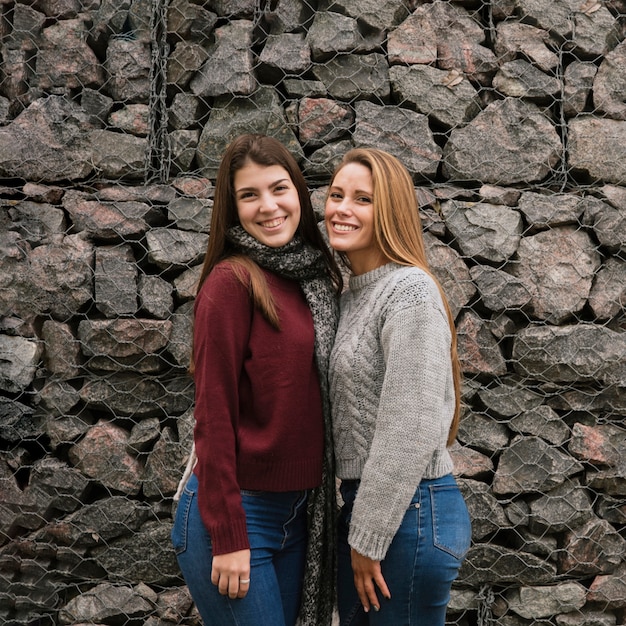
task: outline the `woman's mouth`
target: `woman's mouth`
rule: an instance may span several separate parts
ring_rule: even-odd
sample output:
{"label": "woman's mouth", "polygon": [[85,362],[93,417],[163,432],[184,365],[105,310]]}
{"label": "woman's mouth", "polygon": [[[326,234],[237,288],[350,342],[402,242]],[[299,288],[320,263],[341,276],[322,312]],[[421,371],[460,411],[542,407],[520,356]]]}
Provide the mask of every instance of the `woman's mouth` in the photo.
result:
{"label": "woman's mouth", "polygon": [[359,227],[353,225],[347,224],[345,224],[333,223],[333,227],[336,231],[343,232],[350,232],[355,230]]}
{"label": "woman's mouth", "polygon": [[275,228],[281,225],[282,224],[286,221],[286,217],[279,217],[281,218],[276,218],[262,222],[258,222],[260,223],[258,224],[264,228]]}

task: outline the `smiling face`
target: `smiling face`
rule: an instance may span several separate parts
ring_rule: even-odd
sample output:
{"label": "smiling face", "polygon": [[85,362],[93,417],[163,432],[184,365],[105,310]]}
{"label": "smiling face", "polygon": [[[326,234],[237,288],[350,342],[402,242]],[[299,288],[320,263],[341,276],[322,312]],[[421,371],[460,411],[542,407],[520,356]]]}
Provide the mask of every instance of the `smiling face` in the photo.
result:
{"label": "smiling face", "polygon": [[275,248],[285,245],[292,240],[300,223],[301,209],[298,193],[286,169],[278,165],[264,166],[248,161],[243,167],[236,171],[233,183],[238,217],[243,228],[256,239],[267,246]]}
{"label": "smiling face", "polygon": [[325,222],[331,247],[337,251],[345,253],[354,274],[361,274],[383,265],[386,261],[375,240],[374,222],[373,183],[371,172],[368,167],[360,163],[349,162],[338,171],[330,187],[325,207]]}

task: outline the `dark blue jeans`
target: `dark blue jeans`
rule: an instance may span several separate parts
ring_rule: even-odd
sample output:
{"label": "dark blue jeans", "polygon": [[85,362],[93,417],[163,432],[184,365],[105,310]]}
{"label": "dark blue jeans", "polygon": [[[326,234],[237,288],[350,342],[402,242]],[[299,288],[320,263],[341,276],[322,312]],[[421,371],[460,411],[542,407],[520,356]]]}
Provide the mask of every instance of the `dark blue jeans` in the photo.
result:
{"label": "dark blue jeans", "polygon": [[200,517],[197,501],[198,480],[193,474],[185,488],[177,507],[171,538],[182,573],[205,626],[294,626],[300,606],[307,542],[306,507],[307,491],[276,493],[241,490],[251,548],[251,580],[248,594],[243,599],[231,599],[220,594],[216,586],[211,583],[212,551],[211,540]]}
{"label": "dark blue jeans", "polygon": [[447,476],[421,482],[387,553],[380,565],[392,598],[388,601],[380,596],[380,611],[364,612],[355,588],[348,542],[348,533],[354,500],[358,489],[358,481],[343,481],[340,487],[344,502],[339,521],[339,534],[338,597],[341,626],[444,626],[451,586],[456,577],[471,540],[471,527],[467,507],[453,476]]}

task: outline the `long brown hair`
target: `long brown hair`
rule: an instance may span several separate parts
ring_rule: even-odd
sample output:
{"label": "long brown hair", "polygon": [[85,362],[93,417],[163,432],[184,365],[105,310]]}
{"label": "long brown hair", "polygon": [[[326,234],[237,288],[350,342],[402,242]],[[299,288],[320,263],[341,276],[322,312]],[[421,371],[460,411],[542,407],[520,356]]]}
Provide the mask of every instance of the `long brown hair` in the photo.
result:
{"label": "long brown hair", "polygon": [[[224,153],[217,174],[208,245],[197,289],[197,294],[209,274],[220,261],[227,260],[231,263],[236,275],[242,283],[248,287],[254,304],[272,325],[278,329],[280,325],[274,301],[262,271],[258,265],[248,257],[237,252],[226,236],[228,229],[239,223],[234,190],[234,177],[236,172],[250,162],[263,166],[279,165],[287,171],[298,193],[301,210],[300,222],[296,231],[303,241],[322,252],[329,276],[339,293],[342,287],[342,275],[333,256],[328,248],[318,227],[309,192],[303,175],[293,155],[278,139],[260,134],[244,134],[233,140]],[[193,356],[189,371],[193,372]]]}
{"label": "long brown hair", "polygon": [[[446,297],[440,284],[432,273],[427,260],[418,205],[412,179],[407,170],[397,158],[390,154],[381,150],[370,148],[356,148],[346,153],[333,175],[330,185],[341,168],[350,163],[358,163],[368,168],[372,174],[374,218],[373,222],[375,240],[386,259],[401,265],[418,267],[431,276],[439,289],[448,317],[452,338],[450,350],[455,394],[455,410],[447,442],[450,446],[455,440],[460,419],[461,405],[461,369],[457,349],[457,339],[454,319]],[[341,255],[342,260],[349,266],[345,253]]]}

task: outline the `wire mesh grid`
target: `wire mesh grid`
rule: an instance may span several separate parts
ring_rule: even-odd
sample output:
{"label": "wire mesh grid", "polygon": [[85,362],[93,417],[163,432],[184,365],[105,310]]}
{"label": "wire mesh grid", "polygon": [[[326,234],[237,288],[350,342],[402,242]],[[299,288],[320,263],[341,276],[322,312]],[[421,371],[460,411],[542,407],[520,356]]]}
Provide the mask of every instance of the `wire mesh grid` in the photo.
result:
{"label": "wire mesh grid", "polygon": [[460,626],[548,624],[560,626],[608,626],[626,623],[626,443],[624,421],[626,410],[626,3],[622,0],[433,0],[87,0],[0,1],[0,239],[0,622],[8,624],[201,624],[169,545],[173,496],[188,455],[193,430],[193,383],[188,375],[193,299],[207,240],[216,170],[223,148],[240,132],[264,132],[280,138],[301,162],[320,219],[330,172],[351,146],[376,146],[399,156],[414,177],[430,262],[452,303],[464,376],[464,414],[452,457],[473,521],[473,544],[452,593],[447,622]]}

